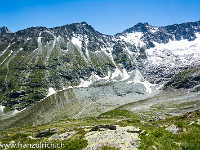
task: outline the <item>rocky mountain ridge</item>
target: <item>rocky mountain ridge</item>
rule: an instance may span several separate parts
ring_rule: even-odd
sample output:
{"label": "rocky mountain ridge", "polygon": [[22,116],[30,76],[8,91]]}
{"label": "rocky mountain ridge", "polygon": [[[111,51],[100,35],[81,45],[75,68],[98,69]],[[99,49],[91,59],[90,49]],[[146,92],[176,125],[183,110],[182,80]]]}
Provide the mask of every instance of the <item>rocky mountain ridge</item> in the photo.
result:
{"label": "rocky mountain ridge", "polygon": [[11,33],[13,32],[9,31],[7,27],[3,26],[4,27],[0,27],[0,34],[7,33]]}
{"label": "rocky mountain ridge", "polygon": [[147,95],[156,90],[161,85],[170,80],[170,78],[180,71],[190,67],[198,65],[199,59],[200,21],[192,22],[161,27],[156,27],[152,26],[147,23],[140,23],[120,33],[113,36],[102,34],[96,31],[89,25],[85,22],[77,23],[54,28],[38,27],[33,27],[19,31],[15,33],[4,34],[0,34],[0,95],[1,99],[0,102],[2,110],[5,112],[9,110],[21,110],[53,94],[71,87],[83,87],[105,85],[118,82],[126,82],[126,84],[140,85],[140,90],[136,92],[142,93]]}

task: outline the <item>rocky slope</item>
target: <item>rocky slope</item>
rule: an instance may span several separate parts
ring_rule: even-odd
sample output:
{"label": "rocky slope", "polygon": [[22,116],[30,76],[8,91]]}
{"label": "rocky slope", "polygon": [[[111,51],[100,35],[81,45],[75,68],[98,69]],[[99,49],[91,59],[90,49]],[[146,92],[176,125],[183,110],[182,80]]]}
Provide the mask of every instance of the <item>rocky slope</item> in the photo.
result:
{"label": "rocky slope", "polygon": [[[155,94],[159,86],[170,80],[172,76],[176,74],[180,71],[199,64],[200,21],[192,22],[161,27],[156,27],[152,26],[147,23],[140,23],[124,31],[113,36],[102,34],[96,31],[89,25],[85,22],[77,23],[54,28],[38,27],[34,27],[22,30],[15,33],[0,33],[0,111],[5,113],[11,110],[15,113],[42,100],[48,103],[48,99],[52,99],[52,103],[58,103],[59,105],[52,112],[56,114],[57,110],[68,106],[64,103],[62,104],[63,100],[68,99],[71,95],[64,95],[72,87],[74,92],[77,88],[82,91],[81,87],[85,87],[81,94],[86,93],[88,94],[83,98],[75,98],[78,102],[83,103],[90,102],[89,97],[94,97],[99,100],[102,98],[97,94],[102,94],[105,100],[101,105],[114,103],[120,105],[130,102],[133,99],[122,97],[127,95],[135,97],[135,100],[139,100],[145,97]],[[56,97],[64,94],[59,103]],[[83,109],[80,103],[80,108],[79,112],[74,113],[74,117]],[[29,109],[35,110],[40,103]],[[108,94],[112,95],[109,100],[105,98]],[[94,89],[91,93],[84,91]],[[48,105],[43,109],[46,110]],[[73,101],[73,99],[68,100]]]}
{"label": "rocky slope", "polygon": [[0,34],[5,33],[11,33],[11,31],[9,31],[7,27],[3,26],[4,27],[0,27]]}
{"label": "rocky slope", "polygon": [[165,89],[170,87],[178,89],[182,88],[187,89],[193,88],[198,89],[200,82],[200,68],[198,67],[196,68],[191,68],[178,73],[177,75],[172,78],[171,79],[168,83],[166,83],[164,87]]}

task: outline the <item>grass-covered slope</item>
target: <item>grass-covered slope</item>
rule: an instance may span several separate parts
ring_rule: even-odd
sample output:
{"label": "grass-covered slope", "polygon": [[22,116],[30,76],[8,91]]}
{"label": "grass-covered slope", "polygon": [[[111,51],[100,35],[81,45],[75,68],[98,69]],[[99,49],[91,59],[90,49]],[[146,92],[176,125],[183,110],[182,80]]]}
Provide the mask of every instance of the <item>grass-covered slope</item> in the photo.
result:
{"label": "grass-covered slope", "polygon": [[140,84],[126,84],[126,80],[122,82],[115,83],[109,82],[100,82],[90,86],[90,87],[81,88],[75,87],[77,88],[71,88],[64,90],[62,90],[40,101],[20,112],[13,115],[2,114],[3,117],[0,121],[0,130],[5,129],[27,125],[37,125],[50,122],[50,121],[59,119],[64,117],[73,118],[77,118],[92,117],[97,116],[102,113],[113,109],[130,102],[134,101],[138,101],[143,98],[147,97],[149,95],[144,89],[144,85]]}
{"label": "grass-covered slope", "polygon": [[200,68],[189,68],[189,69],[179,72],[178,74],[171,78],[171,80],[167,83],[165,84],[164,89],[171,87],[174,88],[178,89],[183,88],[187,89],[192,88],[195,86],[199,85],[200,83]]}
{"label": "grass-covered slope", "polygon": [[[84,45],[84,39],[82,46],[72,43],[72,35],[60,35],[60,33],[54,29],[50,29],[42,27],[35,28],[30,28],[10,34],[0,34],[1,43],[0,44],[0,104],[6,107],[4,111],[5,112],[16,109],[21,110],[46,97],[47,96],[49,87],[59,90],[63,89],[63,87],[75,86],[80,84],[80,79],[86,80],[90,77],[92,73],[99,75],[101,77],[107,76],[108,71],[112,71],[116,67],[108,56],[103,53],[96,54],[95,52],[99,48],[94,46],[92,50],[86,54],[86,50],[89,46]],[[69,26],[67,31],[63,30],[62,32],[68,34],[71,32],[77,35],[79,31],[77,31]],[[94,36],[103,36],[90,28],[91,31],[87,31],[88,33],[93,32]],[[87,30],[80,27],[82,31]],[[71,25],[77,28],[76,25]]]}
{"label": "grass-covered slope", "polygon": [[[130,136],[132,134],[139,136],[139,143],[136,141],[132,141],[132,144],[139,149],[143,150],[156,149],[160,150],[165,149],[184,149],[182,150],[190,149],[192,150],[200,148],[199,142],[200,136],[199,132],[200,126],[200,112],[198,111],[191,112],[180,116],[173,117],[169,117],[163,120],[153,121],[149,122],[149,121],[145,119],[145,116],[140,116],[132,112],[125,110],[116,109],[111,111],[104,113],[99,116],[94,118],[74,119],[63,118],[62,120],[56,122],[52,122],[48,124],[44,124],[39,126],[29,126],[6,130],[0,132],[0,145],[7,144],[12,150],[11,146],[17,146],[18,143],[25,145],[26,144],[40,144],[38,143],[58,144],[62,143],[64,147],[60,148],[53,148],[55,149],[80,150],[88,146],[90,141],[86,140],[89,133],[94,135],[98,133],[99,135],[103,134],[118,132],[122,134],[127,134],[125,130],[119,131],[114,129],[113,132],[106,130],[100,129],[102,130],[93,131],[96,127],[101,126],[110,125],[114,126],[118,125],[121,127],[132,127],[141,129],[133,133],[129,132]],[[115,141],[107,141],[106,143],[102,143],[100,149],[111,149],[115,150],[120,148],[116,146]],[[167,129],[172,126],[176,126],[178,129],[176,134],[170,133],[172,132]],[[100,141],[101,137],[97,137],[96,142]],[[17,147],[14,149],[26,149],[21,147]],[[120,145],[126,147],[126,142]],[[65,136],[65,140],[62,139],[64,134]],[[110,134],[111,138],[116,139]],[[44,147],[39,149],[45,149]]]}

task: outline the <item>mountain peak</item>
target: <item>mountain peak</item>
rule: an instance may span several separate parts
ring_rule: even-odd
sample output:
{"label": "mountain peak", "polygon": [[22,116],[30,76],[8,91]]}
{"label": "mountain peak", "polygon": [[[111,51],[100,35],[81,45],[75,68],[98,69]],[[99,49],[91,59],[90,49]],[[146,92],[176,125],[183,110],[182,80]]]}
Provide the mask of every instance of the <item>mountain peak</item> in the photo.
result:
{"label": "mountain peak", "polygon": [[88,23],[84,21],[83,21],[79,23],[83,25],[88,25]]}
{"label": "mountain peak", "polygon": [[71,35],[76,34],[87,34],[100,33],[98,32],[90,25],[84,21],[83,22],[77,23],[68,24],[63,26],[52,28],[51,29],[55,34],[59,34],[60,35],[64,33],[65,33],[65,35],[73,36]]}
{"label": "mountain peak", "polygon": [[[97,87],[96,91],[100,96],[99,89],[103,89],[103,95],[107,89],[103,88],[108,85],[108,94],[113,91],[114,97],[121,96],[132,93],[138,97],[142,94],[146,97],[146,94],[153,92],[157,89],[154,85],[158,83],[158,87],[166,82],[179,71],[186,67],[199,65],[200,57],[196,57],[200,54],[199,49],[200,45],[199,40],[200,27],[198,22],[167,26],[168,27],[157,27],[144,23],[139,23],[134,26],[115,36],[106,35],[94,30],[91,26],[85,22],[80,22],[53,28],[39,27],[33,27],[18,31],[14,34],[1,34],[0,39],[0,50],[1,54],[0,58],[2,61],[0,67],[1,76],[0,85],[0,105],[7,107],[6,109],[21,110],[29,106],[33,105],[37,102],[48,97],[53,93],[57,96],[60,92],[54,93],[71,86],[78,87]],[[4,33],[8,31],[7,27],[2,27]],[[128,90],[124,92],[117,87],[121,87]],[[65,100],[62,93],[59,97]],[[93,96],[97,97],[94,92]],[[127,84],[125,88],[122,86]]]}
{"label": "mountain peak", "polygon": [[88,29],[92,30],[90,29],[94,30],[92,26],[87,23],[88,22],[83,21],[83,22],[78,23],[74,23],[67,25],[70,26],[76,26],[78,28],[82,28]]}
{"label": "mountain peak", "polygon": [[3,33],[11,33],[11,31],[9,31],[7,27],[3,26],[4,27],[0,27],[0,34]]}
{"label": "mountain peak", "polygon": [[135,25],[134,26],[134,27],[143,26],[149,26],[149,23],[147,22],[141,23],[143,22],[140,22]]}
{"label": "mountain peak", "polygon": [[147,22],[141,23],[143,22],[140,22],[138,23],[132,27],[122,32],[125,33],[139,32],[143,32],[143,33],[148,31],[148,28],[146,27],[150,26]]}

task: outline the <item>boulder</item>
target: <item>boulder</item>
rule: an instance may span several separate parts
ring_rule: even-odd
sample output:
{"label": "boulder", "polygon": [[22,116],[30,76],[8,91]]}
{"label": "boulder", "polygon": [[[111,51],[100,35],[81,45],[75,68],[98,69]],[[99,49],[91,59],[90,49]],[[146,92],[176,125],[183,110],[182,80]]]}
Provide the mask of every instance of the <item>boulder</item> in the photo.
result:
{"label": "boulder", "polygon": [[188,125],[192,125],[196,122],[193,121],[188,124]]}
{"label": "boulder", "polygon": [[45,130],[38,132],[40,133],[36,135],[36,138],[43,137],[47,137],[52,135],[58,132],[58,129],[54,128],[49,128],[51,129],[45,129]]}
{"label": "boulder", "polygon": [[60,139],[62,140],[66,140],[70,138],[75,134],[78,132],[75,131],[71,131],[73,132],[67,132],[59,135]]}
{"label": "boulder", "polygon": [[196,124],[199,125],[200,125],[200,119],[198,119],[197,121],[196,119]]}
{"label": "boulder", "polygon": [[97,125],[93,127],[92,128],[90,131],[98,131],[103,129],[116,130],[116,126],[114,125]]}
{"label": "boulder", "polygon": [[61,137],[57,134],[55,134],[51,136],[50,139],[51,140],[57,140]]}
{"label": "boulder", "polygon": [[188,125],[192,125],[195,124],[200,125],[200,119],[195,120],[197,121],[193,121],[188,124]]}
{"label": "boulder", "polygon": [[173,124],[171,125],[164,130],[166,130],[174,134],[178,134],[179,128],[175,125]]}

